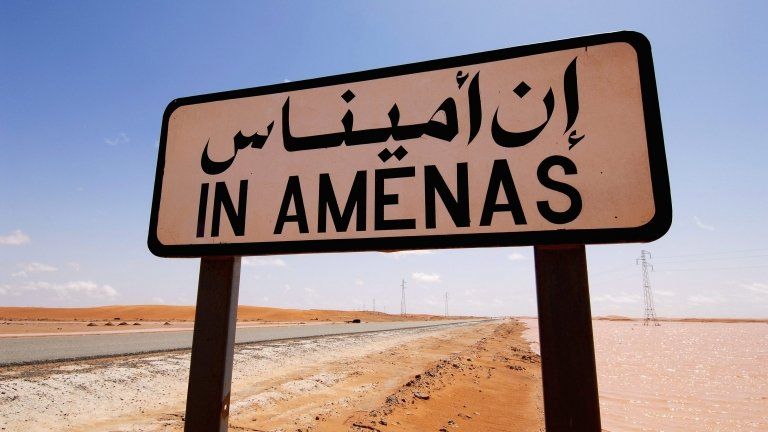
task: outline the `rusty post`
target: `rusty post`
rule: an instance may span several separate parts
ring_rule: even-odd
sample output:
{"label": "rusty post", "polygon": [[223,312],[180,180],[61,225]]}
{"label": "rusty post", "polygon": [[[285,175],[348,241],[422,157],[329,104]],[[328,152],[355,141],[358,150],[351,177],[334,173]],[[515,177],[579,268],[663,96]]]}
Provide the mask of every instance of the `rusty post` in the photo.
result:
{"label": "rusty post", "polygon": [[571,431],[600,432],[601,427],[588,282],[585,245],[534,246],[538,307],[538,323],[539,327],[546,430],[550,432]]}

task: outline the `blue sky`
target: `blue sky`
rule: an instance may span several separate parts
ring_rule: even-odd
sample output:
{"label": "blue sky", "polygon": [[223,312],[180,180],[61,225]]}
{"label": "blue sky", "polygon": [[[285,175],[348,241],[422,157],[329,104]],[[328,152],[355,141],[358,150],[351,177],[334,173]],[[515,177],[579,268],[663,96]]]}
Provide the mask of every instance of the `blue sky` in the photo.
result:
{"label": "blue sky", "polygon": [[[642,315],[641,274],[634,261],[642,248],[653,252],[655,271],[652,275],[658,313],[667,316],[767,316],[768,307],[768,249],[766,168],[768,36],[764,23],[768,10],[765,2],[393,2],[162,2],[37,2],[3,1],[0,10],[0,305],[66,306],[152,303],[193,304],[199,260],[154,258],[146,248],[146,239],[161,117],[167,102],[182,96],[278,83],[616,30],[642,31],[652,43],[671,181],[674,222],[668,234],[656,243],[587,247],[593,313]],[[241,278],[240,304],[309,308],[369,308],[374,296],[379,309],[398,311],[400,279],[408,280],[409,311],[442,313],[444,292],[450,292],[452,313],[496,315],[536,313],[532,248],[496,248],[404,254],[363,253],[284,256],[247,259]]]}

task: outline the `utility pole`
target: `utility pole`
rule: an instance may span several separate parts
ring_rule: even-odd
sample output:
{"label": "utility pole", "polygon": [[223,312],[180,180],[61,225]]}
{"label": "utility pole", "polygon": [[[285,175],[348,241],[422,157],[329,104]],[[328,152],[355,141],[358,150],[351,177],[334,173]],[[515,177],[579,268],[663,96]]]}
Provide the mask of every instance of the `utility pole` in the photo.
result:
{"label": "utility pole", "polygon": [[448,308],[448,293],[446,290],[445,295],[445,317],[448,317],[449,313]]}
{"label": "utility pole", "polygon": [[373,305],[372,305],[373,307],[372,312],[376,313],[376,300],[374,296],[373,301]]}
{"label": "utility pole", "polygon": [[403,316],[407,315],[406,314],[406,306],[405,285],[405,281],[403,278],[401,285],[401,309],[400,314]]}
{"label": "utility pole", "polygon": [[655,309],[651,287],[650,281],[649,272],[653,270],[653,265],[648,262],[651,257],[651,252],[642,249],[640,258],[636,259],[636,264],[641,265],[643,281],[644,305],[644,318],[643,325],[646,326],[653,324],[655,327],[660,325],[657,319]]}

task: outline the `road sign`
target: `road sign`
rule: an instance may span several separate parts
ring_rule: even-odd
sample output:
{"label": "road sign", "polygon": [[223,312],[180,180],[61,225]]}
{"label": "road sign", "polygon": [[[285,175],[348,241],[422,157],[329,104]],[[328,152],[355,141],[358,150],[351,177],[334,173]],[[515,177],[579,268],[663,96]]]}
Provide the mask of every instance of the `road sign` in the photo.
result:
{"label": "road sign", "polygon": [[177,99],[168,106],[163,121],[149,239],[150,250],[159,256],[255,255],[276,253],[550,244],[577,244],[652,241],[665,233],[671,222],[671,204],[652,59],[648,41],[639,33],[621,32],[572,39],[304,81]]}
{"label": "road sign", "polygon": [[651,241],[663,236],[671,224],[671,199],[649,40],[637,32],[620,32],[565,40],[312,80],[177,99],[167,107],[163,120],[148,243],[151,251],[158,256],[202,256],[185,431],[227,431],[234,333],[241,255],[312,252],[534,245],[546,424],[547,430],[601,430],[584,244]]}

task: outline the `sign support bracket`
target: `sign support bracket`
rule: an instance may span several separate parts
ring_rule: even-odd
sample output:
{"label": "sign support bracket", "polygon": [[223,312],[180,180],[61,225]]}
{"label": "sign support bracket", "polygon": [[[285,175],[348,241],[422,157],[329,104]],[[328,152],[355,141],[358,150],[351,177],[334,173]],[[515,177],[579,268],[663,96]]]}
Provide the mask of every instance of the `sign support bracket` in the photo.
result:
{"label": "sign support bracket", "polygon": [[225,257],[202,257],[200,268],[187,399],[184,432],[226,432],[228,427],[231,382],[239,287],[241,258],[237,256]]}
{"label": "sign support bracket", "polygon": [[581,245],[534,246],[538,307],[538,323],[539,329],[546,430],[550,432],[573,431],[601,432],[601,428],[588,281],[585,246]]}

